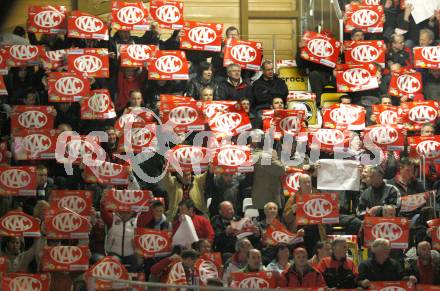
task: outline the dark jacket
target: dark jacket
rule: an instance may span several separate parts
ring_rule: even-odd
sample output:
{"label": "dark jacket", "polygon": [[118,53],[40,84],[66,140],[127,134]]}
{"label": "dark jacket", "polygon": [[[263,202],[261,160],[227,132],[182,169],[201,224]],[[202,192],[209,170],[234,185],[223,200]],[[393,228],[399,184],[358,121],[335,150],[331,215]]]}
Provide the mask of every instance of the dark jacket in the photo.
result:
{"label": "dark jacket", "polygon": [[270,80],[265,80],[263,75],[257,80],[253,83],[252,90],[252,107],[257,110],[264,109],[268,109],[271,107],[273,98],[278,97],[282,98],[285,102],[288,94],[288,89],[286,83],[281,79],[275,76]]}
{"label": "dark jacket", "polygon": [[405,276],[415,276],[417,279],[418,284],[440,285],[440,262],[435,260],[431,259],[431,264],[433,272],[434,272],[433,277],[433,281],[431,282],[421,282],[421,275],[419,266],[420,262],[417,260],[411,259],[406,261],[405,262]]}
{"label": "dark jacket", "polygon": [[230,184],[226,184],[221,176],[208,173],[206,180],[206,184],[205,195],[206,198],[212,198],[209,209],[209,212],[211,216],[218,214],[219,204],[224,201],[228,201],[232,203],[237,214],[242,211],[242,202],[244,198],[242,195],[242,182],[245,176],[235,176]]}
{"label": "dark jacket", "polygon": [[227,100],[238,101],[243,97],[251,97],[251,87],[249,83],[245,80],[241,79],[240,84],[236,86],[233,85],[229,80],[230,79],[224,79],[219,82],[218,95],[219,96],[215,96],[217,101],[218,100]]}
{"label": "dark jacket", "polygon": [[323,275],[328,287],[333,288],[343,288],[341,289],[350,288],[355,288],[357,284],[356,279],[358,275],[357,269],[352,260],[347,258],[340,261],[336,260],[334,256],[322,259],[317,268]]}
{"label": "dark jacket", "polygon": [[362,281],[366,279],[370,281],[400,281],[403,277],[403,272],[402,268],[396,260],[390,258],[386,260],[383,264],[380,264],[373,258],[367,260],[360,263],[359,268],[359,274],[358,281]]}
{"label": "dark jacket", "polygon": [[387,180],[386,183],[395,186],[399,191],[401,196],[406,196],[411,194],[415,194],[425,192],[425,188],[424,188],[422,183],[417,179],[413,179],[407,186],[407,187],[406,191],[401,184],[395,179],[397,178],[392,178],[394,179]]}
{"label": "dark jacket", "polygon": [[214,90],[214,96],[217,96],[218,92],[218,85],[216,80],[212,79],[209,81],[204,80],[202,77],[198,76],[194,77],[196,78],[191,79],[188,83],[186,88],[185,95],[188,96],[192,97],[196,100],[200,100],[200,93],[202,89],[208,86],[212,87]]}
{"label": "dark jacket", "polygon": [[307,264],[303,274],[298,273],[295,268],[295,265],[292,265],[289,269],[283,272],[280,277],[279,287],[295,288],[302,287],[300,288],[317,287],[325,287],[326,283],[321,273],[316,270]]}
{"label": "dark jacket", "polygon": [[[215,234],[214,241],[213,246],[214,244],[214,250],[223,253],[227,252],[231,253],[235,253],[235,245],[237,238],[234,236],[230,236],[226,235],[226,228],[230,225],[231,221],[224,218],[220,215],[215,215],[211,220],[211,224],[214,230]],[[237,217],[236,220],[240,220]]]}
{"label": "dark jacket", "polygon": [[384,183],[378,188],[374,188],[371,186],[367,188],[361,193],[359,201],[358,210],[357,209],[359,215],[368,208],[372,208],[372,207],[386,204],[393,205],[400,207],[400,195],[399,191],[395,186]]}

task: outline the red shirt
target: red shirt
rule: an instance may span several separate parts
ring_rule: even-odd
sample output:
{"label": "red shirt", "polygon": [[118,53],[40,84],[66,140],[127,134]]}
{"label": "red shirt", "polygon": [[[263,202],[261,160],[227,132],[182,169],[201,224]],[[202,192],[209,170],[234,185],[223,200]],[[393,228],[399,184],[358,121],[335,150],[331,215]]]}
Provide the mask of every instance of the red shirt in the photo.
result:
{"label": "red shirt", "polygon": [[434,268],[432,263],[426,264],[428,265],[424,265],[419,261],[421,260],[417,260],[417,264],[419,269],[420,278],[420,282],[417,283],[420,284],[433,284],[434,280]]}
{"label": "red shirt", "polygon": [[[211,224],[209,220],[203,216],[194,214],[191,218],[198,237],[200,239],[208,239],[209,241],[213,241],[215,234]],[[173,235],[174,235],[180,225],[181,221],[178,219],[173,222]]]}

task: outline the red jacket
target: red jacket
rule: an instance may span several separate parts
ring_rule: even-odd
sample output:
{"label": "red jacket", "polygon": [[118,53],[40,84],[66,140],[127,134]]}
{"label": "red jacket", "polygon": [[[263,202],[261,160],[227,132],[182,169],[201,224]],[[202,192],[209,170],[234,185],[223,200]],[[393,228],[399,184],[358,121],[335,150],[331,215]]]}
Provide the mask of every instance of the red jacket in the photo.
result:
{"label": "red jacket", "polygon": [[279,287],[296,288],[326,287],[326,283],[321,273],[316,270],[310,266],[307,266],[302,275],[297,272],[294,265],[289,268],[289,269],[284,271],[280,276]]}
{"label": "red jacket", "polygon": [[[206,239],[212,242],[214,238],[215,234],[211,224],[209,220],[203,216],[193,214],[191,218],[195,228],[197,235],[199,239]],[[173,222],[173,236],[179,227],[181,222],[181,221],[178,219]]]}

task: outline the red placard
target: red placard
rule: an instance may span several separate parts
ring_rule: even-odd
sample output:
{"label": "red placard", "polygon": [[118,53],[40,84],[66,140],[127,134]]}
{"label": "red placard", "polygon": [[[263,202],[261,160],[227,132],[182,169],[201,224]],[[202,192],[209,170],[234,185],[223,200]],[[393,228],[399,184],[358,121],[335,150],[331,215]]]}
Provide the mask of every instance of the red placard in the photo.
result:
{"label": "red placard", "polygon": [[438,102],[430,100],[431,101],[421,101],[407,102],[401,103],[400,107],[399,114],[405,124],[405,127],[409,130],[419,130],[424,123],[430,123],[434,125],[438,119],[440,110]]}
{"label": "red placard", "polygon": [[96,279],[95,284],[95,290],[103,290],[122,289],[127,288],[127,285],[123,283],[117,282],[118,279],[123,280],[129,280],[129,274],[127,270],[123,264],[115,258],[111,256],[106,256],[98,261],[95,265],[91,266],[85,274],[86,282],[93,277],[106,277],[114,279],[116,281],[108,281],[100,279]]}
{"label": "red placard", "polygon": [[432,161],[435,163],[440,163],[440,135],[436,135],[434,136],[416,136],[408,137],[408,143],[410,147],[410,156],[417,158],[424,157],[428,161]]}
{"label": "red placard", "polygon": [[301,51],[301,57],[306,60],[323,65],[329,67],[334,68],[337,64],[340,51],[341,43],[338,41],[325,35],[314,32],[306,32],[303,36],[303,40],[305,43],[305,45]]}
{"label": "red placard", "polygon": [[341,238],[339,237],[345,238],[347,242],[349,242],[353,243],[357,245],[358,243],[358,236],[356,235],[327,235],[327,238],[330,242],[337,238]]}
{"label": "red placard", "polygon": [[47,239],[88,239],[90,230],[90,225],[88,219],[70,210],[65,209],[61,210],[50,209],[46,214],[44,222],[46,234]]}
{"label": "red placard", "polygon": [[440,286],[433,285],[421,284],[417,284],[415,290],[420,291],[440,291]]}
{"label": "red placard", "polygon": [[0,256],[0,274],[5,273],[7,272],[8,266],[8,258],[5,256]]}
{"label": "red placard", "polygon": [[129,108],[129,110],[124,114],[119,117],[115,124],[115,129],[120,132],[122,132],[127,125],[131,124],[133,127],[135,123],[136,123],[145,125],[154,121],[154,116],[152,113],[152,111],[146,108],[142,107],[132,107],[134,108]]}
{"label": "red placard", "polygon": [[153,45],[128,44],[130,45],[120,45],[119,47],[120,63],[121,67],[147,67],[149,61],[158,49],[157,46]]}
{"label": "red placard", "polygon": [[183,265],[181,261],[176,261],[178,262],[174,262],[170,263],[172,264],[165,283],[167,284],[180,285],[187,285],[186,273],[185,272]]}
{"label": "red placard", "polygon": [[81,101],[81,119],[87,120],[102,119],[111,119],[116,117],[116,114],[113,102],[111,98],[110,93],[108,89],[98,89],[96,90],[91,90],[90,95],[85,97]]}
{"label": "red placard", "polygon": [[265,243],[271,246],[275,246],[279,244],[290,244],[288,245],[294,244],[294,243],[303,241],[302,237],[301,239],[295,234],[287,230],[287,229],[282,223],[277,220],[275,220],[267,227],[264,239]]}
{"label": "red placard", "polygon": [[80,74],[64,72],[50,72],[47,79],[48,87],[49,102],[75,102],[79,101],[89,95],[90,89],[90,80]]}
{"label": "red placard", "polygon": [[33,106],[19,105],[17,106],[13,106],[11,113],[11,132],[26,129],[54,129],[54,114],[56,113],[53,106]]}
{"label": "red placard", "polygon": [[240,65],[242,69],[246,69],[250,70],[259,71],[261,67],[262,57],[262,52],[263,48],[262,43],[258,42],[238,40],[231,38],[226,40],[224,54],[224,63],[223,61],[224,68],[230,64],[236,64]]}
{"label": "red placard", "polygon": [[413,96],[417,93],[421,93],[423,88],[422,76],[420,72],[409,71],[405,72],[391,72],[391,79],[388,92],[390,96],[397,96],[401,97],[406,96]]}
{"label": "red placard", "polygon": [[200,258],[196,261],[195,265],[195,269],[196,273],[199,277],[201,285],[203,286],[207,286],[208,280],[210,278],[218,278],[220,277],[220,273],[219,268],[213,261],[201,258]]}
{"label": "red placard", "polygon": [[79,11],[72,11],[69,16],[67,21],[67,25],[68,31],[67,36],[71,38],[90,39],[105,40],[109,40],[109,33],[107,25],[99,18],[93,15]]}
{"label": "red placard", "polygon": [[171,253],[172,249],[172,240],[170,232],[143,228],[137,228],[136,233],[134,239],[134,245],[137,252],[141,254],[145,258],[160,257]]}
{"label": "red placard", "polygon": [[50,196],[50,202],[52,209],[57,210],[68,209],[79,214],[83,216],[91,216],[91,211],[93,199],[93,192],[85,190],[52,190]]}
{"label": "red placard", "polygon": [[150,190],[119,190],[111,189],[105,191],[105,206],[107,210],[115,211],[132,212],[148,211],[151,201],[155,198]]}
{"label": "red placard", "polygon": [[171,171],[175,171],[179,169],[185,172],[196,172],[205,171],[208,169],[208,165],[210,161],[210,156],[208,153],[208,149],[204,147],[193,146],[189,145],[177,145],[171,149],[166,152],[166,160],[169,162]]}
{"label": "red placard", "polygon": [[157,125],[154,123],[149,123],[145,124],[141,123],[133,123],[130,131],[128,128],[124,129],[123,134],[119,137],[118,151],[128,153],[139,153],[155,149],[157,145],[157,140],[156,133]]}
{"label": "red placard", "polygon": [[222,146],[214,150],[213,162],[212,163],[215,172],[234,173],[253,172],[254,167],[253,166],[252,154],[250,148],[243,146],[225,145],[227,146]]}
{"label": "red placard", "polygon": [[41,236],[40,224],[40,220],[21,211],[10,211],[0,218],[0,236],[26,237],[33,237],[37,238]]}
{"label": "red placard", "polygon": [[370,247],[376,238],[383,238],[389,240],[391,244],[391,248],[396,249],[405,249],[408,247],[409,231],[409,221],[405,218],[401,218],[397,217],[393,218],[375,217],[371,217],[367,216],[364,220],[364,246]]}
{"label": "red placard", "polygon": [[184,34],[181,38],[180,43],[180,48],[183,49],[205,51],[220,52],[221,50],[222,40],[223,24],[211,23],[200,22],[192,21],[185,21],[185,26],[183,30]]}
{"label": "red placard", "polygon": [[336,73],[337,89],[338,92],[355,92],[368,90],[378,88],[379,84],[377,76],[376,77],[377,69],[373,63],[368,65],[342,65],[338,66]]}
{"label": "red placard", "polygon": [[345,19],[344,32],[348,33],[352,31],[356,28],[361,30],[366,33],[382,33],[384,24],[384,10],[383,6],[373,5],[361,5],[354,3],[346,5],[345,14]]}
{"label": "red placard", "polygon": [[256,226],[249,217],[244,217],[237,221],[233,220],[231,221],[230,225],[235,231],[237,239],[240,239],[244,237],[252,235],[254,230],[256,229]]}
{"label": "red placard", "polygon": [[338,194],[334,193],[321,193],[319,194],[306,194],[296,195],[296,200],[297,210],[296,215],[297,219],[296,221],[297,225],[325,224],[333,224],[339,222],[339,213]]}
{"label": "red placard", "polygon": [[373,113],[376,117],[376,122],[377,124],[386,125],[397,125],[398,119],[399,117],[398,112],[398,108],[397,106],[378,104],[374,104],[372,107]]}
{"label": "red placard", "polygon": [[381,0],[363,0],[360,2],[364,5],[381,5]]}
{"label": "red placard", "polygon": [[240,272],[235,272],[231,273],[232,282],[230,287],[234,288],[259,289],[276,288],[276,283],[274,273],[267,271],[261,272],[246,272],[248,273]]}
{"label": "red placard", "polygon": [[386,151],[404,151],[405,137],[403,133],[401,126],[391,125],[374,125],[368,127],[364,129],[364,142],[367,138],[376,145],[382,149]]}
{"label": "red placard", "polygon": [[432,248],[436,250],[440,250],[440,220],[438,217],[437,219],[429,220],[427,223],[429,227],[429,231],[431,232],[432,246]]}
{"label": "red placard", "polygon": [[42,272],[61,272],[82,271],[86,271],[89,266],[90,251],[87,244],[84,246],[45,246],[43,249],[43,253],[41,261],[42,263]]}
{"label": "red placard", "polygon": [[[5,84],[4,81],[3,75],[2,77],[0,74],[0,95],[8,95],[7,89]],[[1,55],[0,57],[1,59]]]}
{"label": "red placard", "polygon": [[234,108],[239,106],[237,101],[207,101],[203,103],[203,111],[206,118],[206,122],[208,123],[210,119],[214,117],[218,112],[227,112]]}
{"label": "red placard", "polygon": [[311,100],[315,101],[316,99],[316,94],[311,92],[292,91],[289,91],[289,93],[287,97],[287,103],[289,103],[291,101],[300,101]]}
{"label": "red placard", "polygon": [[347,148],[349,145],[350,135],[350,131],[343,131],[339,129],[329,128],[321,128],[319,129],[309,129],[309,133],[308,144],[310,148],[318,147],[322,151],[330,152],[334,152],[335,148]]}
{"label": "red placard", "polygon": [[60,151],[56,153],[55,157],[58,163],[67,164],[65,163],[79,164],[84,161],[88,158],[104,160],[106,157],[106,153],[104,149],[100,146],[98,137],[90,135],[71,135],[66,135],[68,136],[61,135],[57,142],[57,146]]}
{"label": "red placard", "polygon": [[281,110],[274,110],[274,119],[273,119],[276,128],[275,139],[280,139],[282,135],[286,135],[297,136],[302,130],[302,124],[306,113],[302,110],[286,109]]}
{"label": "red placard", "polygon": [[281,180],[283,184],[283,189],[285,197],[286,196],[293,196],[299,189],[299,176],[304,172],[302,169],[293,167],[288,167],[286,170],[286,174],[281,177]]}
{"label": "red placard", "polygon": [[51,282],[49,274],[41,274],[19,273],[7,273],[3,275],[1,286],[2,286],[1,290],[6,291],[31,290],[45,291],[49,291],[50,282]]}
{"label": "red placard", "polygon": [[66,12],[67,10],[65,6],[29,6],[28,9],[27,30],[34,33],[55,34],[66,34]]}
{"label": "red placard", "polygon": [[109,61],[108,50],[105,48],[86,48],[84,49],[70,49],[67,51],[67,55],[68,71],[71,72],[90,77],[101,78],[109,78]]}
{"label": "red placard", "polygon": [[6,50],[2,48],[0,48],[0,75],[7,75],[8,73],[8,69],[6,61]]}
{"label": "red placard", "polygon": [[31,45],[13,45],[11,46],[5,46],[5,52],[4,56],[6,59],[6,64],[10,67],[32,66],[39,65],[41,57],[44,57],[44,51],[45,51],[43,46]]}
{"label": "red placard", "polygon": [[401,291],[405,291],[414,290],[414,287],[411,286],[409,281],[373,281],[375,282],[371,282],[369,289],[369,290],[376,291],[385,291],[390,290]]}
{"label": "red placard", "polygon": [[37,183],[36,178],[36,171],[35,167],[21,166],[20,167],[14,166],[0,166],[0,187],[2,195],[35,196],[36,194]]}
{"label": "red placard", "polygon": [[60,50],[48,51],[46,50],[42,56],[42,60],[44,68],[47,70],[55,70],[60,68],[64,66],[64,62],[66,54],[66,50],[62,49]]}
{"label": "red placard", "polygon": [[152,57],[148,65],[148,80],[185,80],[189,79],[189,70],[185,52],[183,51],[160,51],[159,49],[154,57]]}
{"label": "red placard", "polygon": [[280,135],[282,133],[276,132],[276,128],[275,124],[276,120],[275,121],[274,116],[275,110],[271,109],[267,110],[263,110],[262,113],[263,131],[266,133],[270,131],[272,129],[274,129],[276,134]]}
{"label": "red placard", "polygon": [[10,152],[8,150],[8,143],[6,142],[0,142],[0,164],[5,163],[5,164],[9,164],[8,160],[10,159]]}
{"label": "red placard", "polygon": [[13,137],[13,146],[12,151],[16,160],[36,160],[55,159],[55,152],[57,140],[58,136],[55,130],[21,130],[16,132]]}
{"label": "red placard", "polygon": [[184,5],[183,1],[178,1],[156,0],[152,0],[150,3],[150,10],[151,16],[154,20],[158,22],[160,28],[170,29],[177,30],[182,29],[184,25]]}
{"label": "red placard", "polygon": [[89,161],[85,168],[86,179],[85,179],[87,183],[96,183],[116,185],[129,185],[129,170],[128,166],[126,166],[114,163],[96,160],[93,161]]}
{"label": "red placard", "polygon": [[386,49],[384,41],[380,40],[363,40],[359,41],[344,41],[344,46],[345,62],[348,64],[366,64],[374,62],[381,64],[383,66],[385,66],[385,53]]}
{"label": "red placard", "polygon": [[323,113],[323,124],[325,128],[332,128],[354,130],[361,130],[365,128],[365,117],[366,111],[364,107],[355,105],[347,104],[335,104],[330,107],[322,109]]}
{"label": "red placard", "polygon": [[429,46],[427,47],[417,47],[413,48],[414,62],[414,68],[440,69],[440,46]]}
{"label": "red placard", "polygon": [[248,114],[242,109],[231,108],[227,111],[219,112],[213,117],[209,121],[209,127],[215,134],[220,135],[230,135],[234,136],[244,131],[249,130],[252,128]]}
{"label": "red placard", "polygon": [[142,2],[128,2],[114,1],[112,4],[112,28],[118,30],[149,30],[148,11]]}
{"label": "red placard", "polygon": [[166,123],[171,125],[176,133],[184,133],[190,131],[199,131],[204,130],[205,126],[205,118],[203,112],[203,103],[199,101],[191,101],[187,102],[160,102],[160,112],[162,123]]}
{"label": "red placard", "polygon": [[434,191],[427,191],[429,192],[425,192],[416,194],[410,194],[405,196],[401,196],[401,207],[400,212],[405,213],[413,212],[414,211],[421,208],[426,205],[427,200],[431,194],[432,192],[435,196]]}

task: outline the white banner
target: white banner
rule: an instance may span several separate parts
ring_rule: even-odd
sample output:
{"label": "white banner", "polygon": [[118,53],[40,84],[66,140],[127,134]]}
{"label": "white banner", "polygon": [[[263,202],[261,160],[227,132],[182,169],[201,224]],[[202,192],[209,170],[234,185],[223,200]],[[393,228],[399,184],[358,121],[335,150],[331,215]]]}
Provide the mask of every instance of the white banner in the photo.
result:
{"label": "white banner", "polygon": [[172,245],[191,246],[191,244],[199,240],[193,223],[191,219],[188,215],[183,215],[181,223],[179,227],[174,235],[172,239]]}
{"label": "white banner", "polygon": [[417,24],[429,18],[434,15],[435,10],[439,9],[440,7],[440,0],[428,0],[430,1],[422,0],[405,0],[405,5],[412,4],[413,6],[413,11],[411,12],[412,16],[414,19],[416,24]]}
{"label": "white banner", "polygon": [[320,165],[317,172],[317,188],[327,190],[346,190],[359,191],[360,183],[360,172],[358,168],[359,164],[358,162],[349,160],[325,159],[327,160],[319,160]]}

